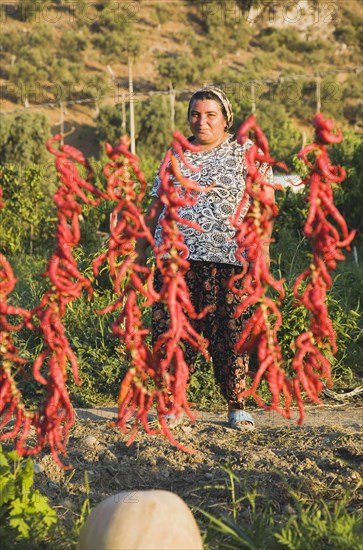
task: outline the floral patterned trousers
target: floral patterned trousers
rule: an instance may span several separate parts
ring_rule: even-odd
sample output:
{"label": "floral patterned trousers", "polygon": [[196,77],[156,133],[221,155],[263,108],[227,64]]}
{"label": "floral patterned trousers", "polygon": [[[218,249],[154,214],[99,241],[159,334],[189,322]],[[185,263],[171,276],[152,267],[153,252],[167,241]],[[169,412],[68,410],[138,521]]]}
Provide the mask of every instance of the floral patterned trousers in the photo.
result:
{"label": "floral patterned trousers", "polygon": [[[246,387],[246,375],[248,370],[249,358],[247,353],[236,353],[235,346],[243,329],[251,314],[250,308],[236,319],[234,313],[236,308],[243,298],[233,293],[228,287],[228,281],[232,275],[240,273],[242,268],[234,265],[211,262],[190,261],[190,267],[185,277],[189,289],[191,301],[196,311],[200,312],[205,306],[211,306],[210,312],[201,320],[190,320],[193,327],[209,341],[208,350],[213,362],[214,373],[222,394],[227,401],[235,404],[234,408],[244,409],[244,399],[238,396]],[[154,344],[160,335],[167,330],[169,322],[169,315],[164,303],[157,302],[153,305],[152,320],[152,339]],[[194,365],[198,352],[184,341],[185,347],[184,357],[192,374],[194,370]],[[162,284],[162,277],[159,270],[155,270],[154,286],[156,291],[160,291]],[[241,286],[241,279],[234,284],[237,288]]]}

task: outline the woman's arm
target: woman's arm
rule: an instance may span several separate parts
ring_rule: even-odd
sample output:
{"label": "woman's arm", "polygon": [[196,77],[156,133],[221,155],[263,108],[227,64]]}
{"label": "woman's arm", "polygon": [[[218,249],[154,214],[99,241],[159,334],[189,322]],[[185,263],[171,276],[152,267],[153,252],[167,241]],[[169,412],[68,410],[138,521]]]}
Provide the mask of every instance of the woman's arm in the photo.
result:
{"label": "woman's arm", "polygon": [[[156,227],[159,217],[163,210],[164,206],[158,197],[153,197],[146,213],[145,218],[145,222],[153,237],[154,236]],[[135,250],[137,253],[137,257],[135,261],[140,265],[145,265],[147,256],[146,252],[150,244],[146,237],[138,238],[135,245]]]}
{"label": "woman's arm", "polygon": [[[268,267],[270,266],[270,252],[269,247],[273,229],[274,220],[270,219],[265,233],[262,237],[262,254]],[[274,188],[266,186],[265,191],[267,198],[275,202],[275,197]],[[271,210],[269,209],[271,214],[272,214]]]}

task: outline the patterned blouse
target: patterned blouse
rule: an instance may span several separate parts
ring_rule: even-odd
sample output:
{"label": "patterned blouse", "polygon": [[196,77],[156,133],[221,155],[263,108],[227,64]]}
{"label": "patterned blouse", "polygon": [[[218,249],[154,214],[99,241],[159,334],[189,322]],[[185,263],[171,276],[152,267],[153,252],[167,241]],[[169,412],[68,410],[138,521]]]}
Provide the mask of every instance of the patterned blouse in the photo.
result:
{"label": "patterned blouse", "polygon": [[[181,207],[178,212],[181,217],[197,223],[201,227],[202,231],[180,224],[178,225],[189,251],[188,260],[206,261],[237,265],[241,265],[235,256],[237,249],[237,244],[234,238],[236,230],[231,225],[230,218],[234,217],[236,210],[244,195],[247,170],[245,162],[245,152],[252,146],[252,141],[248,140],[242,147],[232,135],[220,145],[207,151],[197,152],[185,151],[185,156],[191,165],[197,167],[202,166],[201,170],[194,172],[179,160],[181,172],[184,176],[193,180],[201,187],[214,186],[209,192],[199,194],[198,202],[194,206]],[[155,232],[155,246],[160,246],[162,239],[162,227],[158,222]],[[153,185],[151,196],[157,197],[160,184],[160,178],[158,174]],[[245,209],[241,214],[242,218],[246,215],[249,206],[248,202]],[[272,182],[272,169],[266,178]],[[262,172],[266,169],[266,165],[262,165],[260,169]],[[158,219],[163,218],[166,206]],[[176,186],[181,185],[175,180]]]}

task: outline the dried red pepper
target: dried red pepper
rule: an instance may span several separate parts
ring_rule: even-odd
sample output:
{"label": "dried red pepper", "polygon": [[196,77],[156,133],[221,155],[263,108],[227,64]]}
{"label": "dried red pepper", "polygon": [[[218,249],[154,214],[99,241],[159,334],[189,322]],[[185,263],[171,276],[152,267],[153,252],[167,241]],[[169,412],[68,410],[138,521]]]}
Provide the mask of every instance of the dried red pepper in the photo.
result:
{"label": "dried red pepper", "polygon": [[[60,141],[61,135],[56,135],[47,142],[48,150],[56,156],[56,167],[62,184],[54,196],[54,201],[58,208],[58,223],[56,231],[57,247],[50,259],[45,274],[50,280],[52,286],[44,295],[39,305],[29,312],[8,306],[4,301],[4,296],[10,292],[14,283],[12,272],[4,258],[0,259],[3,269],[1,273],[0,290],[2,306],[1,324],[6,331],[1,333],[6,350],[2,373],[2,400],[1,411],[5,413],[2,422],[3,428],[15,416],[16,420],[14,428],[3,434],[2,439],[18,437],[15,450],[21,455],[30,455],[38,453],[48,441],[54,459],[61,467],[65,467],[59,457],[59,453],[66,454],[66,445],[69,429],[74,421],[74,413],[66,386],[68,364],[71,366],[76,383],[79,383],[77,361],[68,341],[62,321],[68,303],[81,295],[85,288],[91,297],[92,289],[90,280],[80,273],[72,253],[73,247],[79,243],[80,237],[79,216],[83,209],[77,198],[87,204],[97,205],[102,197],[108,197],[105,193],[95,188],[91,182],[93,175],[90,165],[81,152],[68,145],[61,145],[59,149],[54,149],[53,144]],[[26,410],[9,368],[9,361],[20,365],[24,362],[17,356],[9,338],[9,331],[18,327],[11,327],[4,317],[8,314],[22,314],[29,328],[39,331],[43,337],[43,349],[35,361],[32,370],[34,379],[46,388],[47,394],[46,400],[35,413]],[[36,443],[32,448],[28,444],[28,436],[32,426],[36,429]],[[80,175],[77,164],[83,166],[86,172],[86,179]]]}
{"label": "dried red pepper", "polygon": [[[28,434],[29,414],[26,410],[22,394],[17,385],[16,377],[19,372],[25,378],[27,377],[22,367],[28,362],[19,355],[19,350],[13,344],[12,334],[25,326],[31,329],[32,325],[31,320],[32,316],[31,312],[19,307],[10,306],[7,302],[7,297],[12,291],[16,283],[15,277],[11,267],[4,255],[0,253],[0,351],[1,355],[0,384],[0,429],[2,430],[15,418],[15,424],[11,429],[0,434],[0,441],[12,438],[17,439],[15,447],[18,451],[21,447],[24,434]],[[15,325],[7,318],[14,315],[20,317],[21,321]],[[3,202],[0,207],[4,206]]]}
{"label": "dried red pepper", "polygon": [[[322,114],[318,113],[313,120],[315,131],[315,141],[300,150],[298,155],[311,170],[303,182],[309,189],[307,200],[309,204],[309,212],[304,228],[304,233],[311,243],[312,251],[312,259],[308,267],[296,279],[293,289],[295,298],[310,312],[310,328],[296,339],[296,352],[292,365],[296,373],[294,384],[294,393],[297,401],[301,402],[302,390],[310,401],[320,403],[319,397],[323,388],[323,379],[331,386],[330,364],[323,352],[327,349],[331,355],[337,352],[336,337],[326,304],[326,295],[332,284],[331,272],[336,266],[337,260],[345,260],[342,249],[350,250],[349,246],[355,235],[355,231],[349,232],[345,220],[334,205],[333,184],[341,183],[346,176],[343,167],[331,165],[327,147],[331,143],[339,143],[343,138],[340,129],[333,133],[334,125],[333,120],[325,120]],[[303,423],[304,413],[301,404],[299,423]],[[310,161],[308,155],[313,156],[314,160]]]}
{"label": "dried red pepper", "polygon": [[[265,191],[267,187],[277,188],[265,177],[273,164],[285,169],[285,165],[277,162],[270,156],[267,140],[253,115],[238,129],[237,141],[245,146],[250,131],[254,130],[255,142],[246,150],[245,159],[247,169],[245,194],[231,222],[236,229],[236,239],[238,246],[236,256],[243,265],[243,273],[233,276],[229,282],[231,290],[244,298],[235,311],[236,318],[252,306],[253,312],[240,336],[236,349],[241,352],[251,353],[257,347],[259,367],[251,387],[243,392],[241,396],[252,395],[259,405],[269,410],[276,410],[285,416],[289,414],[284,405],[289,402],[289,387],[285,377],[282,353],[278,340],[277,333],[282,323],[281,313],[279,307],[284,296],[283,280],[275,280],[270,273],[261,249],[266,242],[268,226],[278,213],[278,207]],[[271,401],[268,405],[258,394],[257,391],[262,377],[266,378],[271,395]],[[276,292],[274,300],[267,295],[270,289]],[[235,282],[241,279],[243,284],[241,289],[236,288]],[[241,215],[248,208],[245,218]]]}
{"label": "dried red pepper", "polygon": [[[131,358],[131,366],[121,385],[119,399],[118,425],[125,433],[132,416],[134,421],[128,444],[133,441],[139,424],[150,434],[163,432],[174,445],[184,449],[175,439],[170,431],[165,418],[166,413],[179,415],[183,408],[192,417],[186,399],[186,387],[188,376],[188,368],[185,362],[180,341],[184,339],[205,353],[202,339],[193,329],[187,317],[198,317],[190,303],[184,275],[189,264],[185,258],[186,248],[176,223],[190,223],[178,217],[178,209],[183,205],[191,204],[196,200],[189,191],[202,190],[193,181],[182,178],[176,159],[176,154],[183,163],[184,158],[183,147],[197,149],[179,134],[175,132],[172,148],[166,156],[160,170],[161,182],[160,199],[168,207],[162,223],[163,231],[163,246],[155,250],[153,237],[146,226],[142,211],[142,200],[146,187],[146,181],[137,164],[138,159],[129,152],[127,147],[106,145],[106,152],[113,162],[106,165],[104,171],[108,181],[108,192],[111,198],[118,201],[111,218],[111,235],[108,251],[95,260],[94,269],[97,274],[100,264],[108,259],[116,293],[118,297],[115,303],[104,309],[103,314],[120,307],[121,311],[119,318],[112,326],[113,332],[124,341]],[[156,301],[163,301],[170,311],[171,321],[170,329],[156,343],[153,350],[146,345],[145,337],[150,331],[144,327],[142,320],[143,309],[152,305]],[[134,239],[146,237],[154,250],[157,265],[162,272],[164,285],[158,294],[153,287],[153,269],[135,264]],[[156,409],[161,429],[151,429],[147,414],[154,405]],[[134,176],[141,186],[141,192],[136,194]],[[172,178],[180,183],[179,189],[172,183]],[[160,349],[165,347],[164,356],[160,357]],[[165,254],[170,255],[170,260],[164,261]],[[117,265],[119,259],[123,260],[121,264]]]}

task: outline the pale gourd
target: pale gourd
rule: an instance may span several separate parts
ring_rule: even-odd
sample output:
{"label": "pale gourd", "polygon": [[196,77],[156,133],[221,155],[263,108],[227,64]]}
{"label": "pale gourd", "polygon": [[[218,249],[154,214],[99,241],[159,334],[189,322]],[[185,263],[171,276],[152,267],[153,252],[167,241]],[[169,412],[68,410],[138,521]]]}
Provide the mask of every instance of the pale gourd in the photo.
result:
{"label": "pale gourd", "polygon": [[149,491],[136,491],[122,492],[114,495],[103,501],[93,509],[81,531],[77,550],[202,550],[203,548],[201,536],[198,527],[191,511],[182,499],[174,493],[161,490],[151,490]]}

